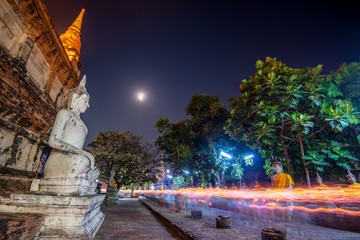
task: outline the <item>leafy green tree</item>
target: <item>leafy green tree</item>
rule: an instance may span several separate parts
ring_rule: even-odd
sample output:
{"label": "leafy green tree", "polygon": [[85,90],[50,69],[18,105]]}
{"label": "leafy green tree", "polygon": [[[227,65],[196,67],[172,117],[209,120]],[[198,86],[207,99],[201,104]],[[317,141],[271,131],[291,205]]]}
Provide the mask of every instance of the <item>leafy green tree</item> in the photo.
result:
{"label": "leafy green tree", "polygon": [[229,115],[225,105],[222,105],[219,101],[219,96],[199,95],[194,95],[186,108],[186,113],[188,118],[177,123],[171,123],[169,119],[161,117],[155,125],[161,135],[157,140],[156,144],[165,152],[165,160],[170,163],[176,172],[180,172],[184,169],[188,169],[194,174],[199,174],[204,184],[213,179],[220,184],[224,183],[224,178],[226,171],[231,165],[230,161],[225,161],[220,154],[221,151],[231,153],[235,159],[239,158],[243,153],[244,146],[231,139],[224,131],[224,127]]}
{"label": "leafy green tree", "polygon": [[190,177],[187,175],[180,175],[173,178],[173,184],[175,188],[178,188],[187,187],[192,181],[191,177]]}
{"label": "leafy green tree", "polygon": [[[340,132],[352,122],[356,123],[357,119],[354,115],[354,110],[348,100],[342,102],[329,100],[330,97],[326,95],[330,86],[334,87],[331,82],[331,78],[325,78],[321,73],[321,65],[313,68],[301,69],[292,69],[274,58],[266,58],[266,62],[256,61],[256,73],[240,85],[241,95],[232,99],[231,110],[231,116],[227,122],[226,130],[233,139],[246,141],[250,147],[259,149],[263,156],[269,160],[275,154],[280,154],[285,158],[288,171],[293,176],[290,162],[289,149],[292,154],[291,158],[296,158],[300,154],[308,184],[310,188],[310,180],[307,161],[311,156],[305,157],[305,145],[310,151],[314,149],[310,142],[314,143],[313,139],[317,138],[316,143],[321,143],[322,132]],[[328,165],[319,158],[316,165],[314,161],[312,166]],[[293,148],[299,148],[295,155]]]}
{"label": "leafy green tree", "polygon": [[[342,149],[348,149],[352,155],[357,159],[360,159],[360,150],[359,146],[360,142],[360,124],[356,123],[359,116],[360,108],[360,91],[357,90],[360,88],[360,63],[356,62],[348,64],[345,63],[340,66],[338,70],[333,72],[327,76],[328,80],[329,78],[328,95],[333,102],[337,102],[337,104],[343,104],[342,109],[347,113],[351,112],[352,108],[354,113],[353,116],[355,115],[357,119],[353,119],[352,121],[349,121],[349,125],[344,127],[342,131],[343,134],[338,134],[335,136],[331,136],[331,139],[336,140],[334,141],[343,146]],[[357,160],[353,160],[350,168],[357,164]],[[347,104],[351,101],[351,105]]]}
{"label": "leafy green tree", "polygon": [[96,167],[101,171],[100,179],[107,182],[113,167],[116,173],[114,178],[118,187],[157,181],[156,180],[156,175],[160,174],[161,161],[159,152],[154,143],[155,142],[146,141],[142,135],[137,135],[129,131],[109,131],[105,132],[99,132],[94,139],[89,145],[91,147],[91,151],[95,158]]}
{"label": "leafy green tree", "polygon": [[[244,80],[240,86],[241,92],[241,96],[232,98],[231,111],[231,115],[226,128],[231,137],[237,140],[244,140],[253,148],[259,149],[263,157],[268,158],[274,157],[273,154],[282,150],[282,155],[285,159],[289,174],[293,176],[293,172],[291,166],[286,144],[284,138],[286,128],[287,120],[284,113],[296,111],[305,92],[301,88],[303,84],[305,71],[301,69],[292,69],[276,59],[267,58],[265,62],[257,61],[256,66],[256,74],[252,76],[247,80]],[[312,98],[317,99],[317,96]]]}

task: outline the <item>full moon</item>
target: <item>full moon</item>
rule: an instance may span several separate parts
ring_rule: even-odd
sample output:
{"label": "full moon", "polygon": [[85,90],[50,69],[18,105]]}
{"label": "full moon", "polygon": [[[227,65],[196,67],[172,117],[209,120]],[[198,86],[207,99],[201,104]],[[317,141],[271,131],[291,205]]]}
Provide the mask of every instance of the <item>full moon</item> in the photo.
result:
{"label": "full moon", "polygon": [[140,102],[143,102],[144,100],[144,94],[143,93],[139,93],[137,96],[137,100]]}

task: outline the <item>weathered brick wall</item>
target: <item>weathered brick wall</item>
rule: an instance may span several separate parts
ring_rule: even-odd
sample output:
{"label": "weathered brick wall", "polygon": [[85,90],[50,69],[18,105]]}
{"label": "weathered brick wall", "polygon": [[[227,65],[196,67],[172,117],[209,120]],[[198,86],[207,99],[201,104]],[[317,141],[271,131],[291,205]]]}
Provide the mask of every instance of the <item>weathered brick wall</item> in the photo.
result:
{"label": "weathered brick wall", "polygon": [[0,172],[35,176],[35,172],[40,158],[43,142],[48,135],[56,116],[57,110],[46,100],[38,89],[32,85],[26,73],[24,61],[13,58],[0,46],[0,142]]}
{"label": "weathered brick wall", "polygon": [[47,11],[43,0],[24,0],[20,1],[6,0],[0,0],[0,125],[0,173],[28,176],[35,176],[44,143],[49,134],[58,110],[64,106],[67,94],[70,89],[78,85],[81,68],[80,64],[73,66],[69,60]]}
{"label": "weathered brick wall", "polygon": [[[7,197],[12,193],[27,192],[31,183],[31,178],[35,177],[44,144],[50,132],[58,110],[65,106],[67,92],[79,84],[79,78],[81,71],[81,64],[74,65],[70,62],[48,13],[43,0],[23,0],[19,1],[9,0],[0,0],[0,192],[0,196]],[[1,178],[4,174],[10,176],[5,179]],[[24,179],[19,181],[19,177]]]}
{"label": "weathered brick wall", "polygon": [[14,59],[5,52],[3,48],[0,48],[0,115],[10,122],[22,127],[35,134],[43,140],[45,140],[49,130],[55,120],[56,112],[55,108],[44,99],[41,92],[30,84],[30,82],[26,74],[24,63],[20,60]]}
{"label": "weathered brick wall", "polygon": [[[37,46],[45,57],[51,68],[49,79],[46,90],[46,94],[50,95],[55,83],[57,79],[62,86],[64,90],[70,90],[71,88],[76,87],[79,83],[79,79],[82,68],[80,63],[73,65],[70,61],[66,53],[58,36],[58,34],[49,16],[43,0],[23,0],[18,2],[19,6],[18,6],[22,13],[23,22],[30,36],[34,39],[36,39],[36,44]],[[57,100],[52,97],[53,102]],[[66,94],[66,91],[65,91],[61,94]]]}
{"label": "weathered brick wall", "polygon": [[0,175],[0,196],[7,198],[9,198],[12,193],[21,193],[29,191],[32,182],[32,178],[20,177],[13,177],[10,175],[5,175]]}
{"label": "weathered brick wall", "polygon": [[43,224],[44,220],[44,215],[38,214],[20,214],[0,213],[0,240],[26,240],[35,239],[36,234],[38,233]]}

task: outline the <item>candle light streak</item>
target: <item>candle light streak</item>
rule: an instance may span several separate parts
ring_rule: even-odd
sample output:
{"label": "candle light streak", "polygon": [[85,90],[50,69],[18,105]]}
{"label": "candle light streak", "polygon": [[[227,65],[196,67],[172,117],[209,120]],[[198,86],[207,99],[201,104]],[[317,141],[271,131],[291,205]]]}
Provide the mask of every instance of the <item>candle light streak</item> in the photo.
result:
{"label": "candle light streak", "polygon": [[[301,211],[309,213],[328,213],[335,214],[337,213],[360,217],[360,193],[359,189],[343,188],[336,187],[332,188],[331,187],[325,190],[319,189],[312,189],[312,190],[300,188],[292,190],[266,189],[265,191],[247,190],[230,190],[217,188],[213,189],[191,188],[176,190],[172,190],[138,191],[138,194],[149,194],[154,196],[159,195],[183,195],[189,198],[196,199],[198,203],[208,204],[210,206],[217,207],[216,202],[223,201],[220,199],[237,200],[238,206],[236,207],[243,207],[245,206],[251,209],[277,210],[280,211]],[[229,201],[228,205],[233,204]]]}

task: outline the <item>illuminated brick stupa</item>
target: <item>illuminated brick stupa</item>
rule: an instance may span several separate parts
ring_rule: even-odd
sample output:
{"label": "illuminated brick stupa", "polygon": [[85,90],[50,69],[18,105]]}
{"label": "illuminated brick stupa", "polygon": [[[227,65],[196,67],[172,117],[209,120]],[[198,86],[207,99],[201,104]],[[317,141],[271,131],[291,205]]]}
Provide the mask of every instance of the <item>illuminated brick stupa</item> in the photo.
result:
{"label": "illuminated brick stupa", "polygon": [[70,60],[73,64],[77,64],[80,60],[80,56],[81,40],[80,41],[81,33],[81,29],[82,21],[85,10],[86,9],[82,9],[81,13],[79,15],[72,25],[68,28],[66,32],[60,35],[60,39]]}

